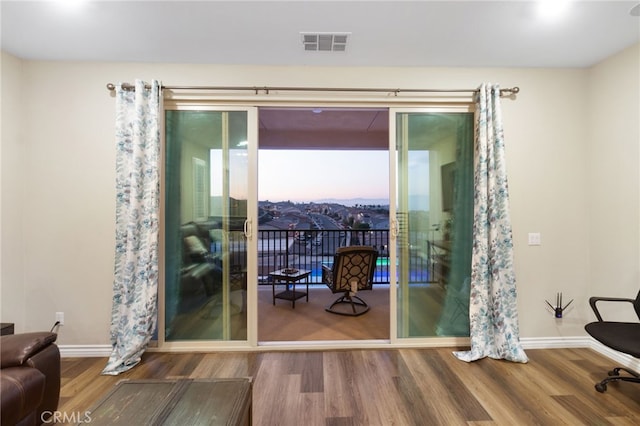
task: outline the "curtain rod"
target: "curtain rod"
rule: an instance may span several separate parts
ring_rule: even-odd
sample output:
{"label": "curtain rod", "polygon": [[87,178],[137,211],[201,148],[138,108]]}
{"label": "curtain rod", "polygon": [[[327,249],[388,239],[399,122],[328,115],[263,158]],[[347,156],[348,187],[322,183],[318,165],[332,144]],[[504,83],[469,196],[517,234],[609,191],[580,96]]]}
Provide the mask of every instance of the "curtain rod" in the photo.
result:
{"label": "curtain rod", "polygon": [[[257,95],[261,92],[268,94],[272,91],[303,91],[326,92],[367,92],[392,93],[396,96],[400,93],[477,93],[479,89],[402,89],[398,88],[394,89],[372,88],[331,88],[309,87],[273,87],[265,86],[261,87],[255,86],[163,86],[160,88],[171,90],[194,90],[217,91],[252,91]],[[516,87],[500,89],[500,96],[516,94],[520,91],[519,87],[515,86]],[[121,88],[125,90],[135,90],[135,85],[127,83],[122,83]],[[114,91],[117,86],[109,82],[106,86],[109,91]]]}

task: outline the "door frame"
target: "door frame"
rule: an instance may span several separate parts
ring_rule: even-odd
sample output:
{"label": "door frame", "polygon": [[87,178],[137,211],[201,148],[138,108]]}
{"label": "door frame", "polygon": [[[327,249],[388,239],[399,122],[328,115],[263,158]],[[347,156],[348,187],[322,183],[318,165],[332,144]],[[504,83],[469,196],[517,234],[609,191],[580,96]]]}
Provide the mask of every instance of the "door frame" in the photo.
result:
{"label": "door frame", "polygon": [[[257,282],[257,240],[253,231],[257,228],[257,162],[258,128],[257,107],[249,106],[227,105],[206,101],[193,101],[165,100],[162,109],[161,154],[162,169],[161,178],[163,183],[166,178],[166,135],[164,119],[167,110],[186,111],[200,111],[225,112],[238,111],[247,113],[247,216],[244,229],[246,241],[247,283]],[[165,341],[165,305],[166,299],[165,284],[165,266],[166,248],[165,241],[164,224],[166,196],[163,185],[161,185],[160,213],[161,219],[159,253],[162,260],[159,264],[158,301],[159,310],[158,321],[158,350],[173,352],[200,350],[246,350],[257,346],[257,287],[247,285],[246,307],[247,335],[247,340],[226,340],[213,341],[193,340]]]}
{"label": "door frame", "polygon": [[[206,96],[189,94],[183,95],[173,92],[165,96],[163,108],[178,106],[185,110],[248,111],[248,168],[247,233],[247,283],[257,282],[257,260],[258,174],[258,107],[271,107],[368,108],[384,108],[389,110],[389,190],[390,204],[389,208],[390,238],[390,280],[395,282],[397,257],[392,225],[395,221],[397,196],[396,161],[396,129],[395,118],[397,112],[473,112],[473,100],[441,96],[423,96],[410,99],[397,98],[393,99],[378,96],[370,99],[362,96],[340,98],[326,93],[321,97],[306,97],[300,98],[295,96],[279,98],[277,94],[249,96],[245,94],[231,95],[226,99],[215,98],[211,95]],[[445,347],[469,345],[469,338],[454,337],[398,338],[397,291],[395,283],[389,285],[390,339],[360,341],[356,340],[332,341],[259,342],[257,334],[258,326],[258,303],[257,286],[247,285],[247,341],[188,341],[166,342],[164,338],[164,313],[165,293],[164,258],[165,254],[164,237],[164,223],[162,223],[160,242],[160,254],[162,259],[159,278],[159,305],[162,309],[158,316],[158,348],[150,347],[149,351],[185,352],[197,350],[236,351],[306,350],[318,350],[419,347]],[[164,183],[165,135],[163,118],[162,127],[162,178]],[[164,190],[161,191],[161,217],[164,217]]]}
{"label": "door frame", "polygon": [[[389,107],[389,138],[390,202],[390,269],[390,317],[391,345],[395,347],[403,347],[407,345],[425,347],[454,346],[469,345],[469,337],[399,337],[398,326],[407,327],[408,318],[398,321],[399,315],[408,315],[408,300],[403,300],[402,304],[405,309],[399,312],[398,287],[397,279],[399,262],[398,257],[398,237],[401,231],[397,218],[398,212],[398,173],[403,171],[398,169],[398,156],[399,142],[397,138],[397,118],[399,114],[410,113],[466,113],[475,112],[475,105],[470,103],[452,105],[429,105],[402,107]],[[402,134],[405,138],[408,134],[405,128]],[[395,225],[391,226],[392,220]],[[406,195],[403,199],[407,199]]]}

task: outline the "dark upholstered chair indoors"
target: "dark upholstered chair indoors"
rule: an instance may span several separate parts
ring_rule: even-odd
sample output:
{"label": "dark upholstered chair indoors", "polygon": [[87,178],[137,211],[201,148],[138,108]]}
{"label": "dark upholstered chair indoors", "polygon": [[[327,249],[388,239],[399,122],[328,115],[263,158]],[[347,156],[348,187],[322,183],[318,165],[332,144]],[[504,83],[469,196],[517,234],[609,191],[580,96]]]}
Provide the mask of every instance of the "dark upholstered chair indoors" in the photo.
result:
{"label": "dark upholstered chair indoors", "polygon": [[372,282],[378,254],[374,248],[369,246],[349,246],[338,248],[334,256],[334,261],[331,267],[323,264],[323,282],[330,288],[333,293],[342,293],[342,295],[329,306],[326,311],[337,314],[355,316],[363,314],[369,310],[368,304],[356,295],[359,290],[372,290]]}
{"label": "dark upholstered chair indoors", "polygon": [[57,423],[50,417],[58,409],[61,381],[61,368],[59,347],[55,344],[57,334],[50,332],[31,332],[0,336],[0,425],[35,425]]}
{"label": "dark upholstered chair indoors", "polygon": [[[604,345],[612,349],[632,356],[636,358],[640,358],[640,322],[618,322],[604,321],[597,307],[597,302],[622,302],[631,303],[640,321],[640,290],[635,299],[606,297],[592,297],[588,300],[596,316],[598,321],[590,323],[585,326],[585,330],[595,339]],[[603,380],[595,385],[596,390],[600,392],[606,392],[608,382],[623,381],[640,383],[640,374],[624,367],[617,367],[608,372],[609,377]],[[621,376],[620,371],[626,372],[630,375]]]}

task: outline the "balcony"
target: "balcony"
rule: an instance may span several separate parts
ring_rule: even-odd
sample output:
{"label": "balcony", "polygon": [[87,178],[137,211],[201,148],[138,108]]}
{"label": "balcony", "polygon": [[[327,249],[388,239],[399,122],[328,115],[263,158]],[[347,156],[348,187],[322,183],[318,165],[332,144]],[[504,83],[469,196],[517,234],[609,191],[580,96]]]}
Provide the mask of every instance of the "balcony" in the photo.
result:
{"label": "balcony", "polygon": [[[353,245],[369,245],[375,247],[379,253],[373,284],[382,290],[374,293],[383,297],[382,302],[388,310],[390,276],[389,229],[356,230],[342,229],[320,229],[258,230],[256,237],[258,255],[257,264],[258,282],[248,282],[246,239],[239,220],[231,223],[227,232],[220,228],[217,217],[206,222],[184,224],[181,229],[183,240],[182,264],[179,279],[173,282],[173,294],[176,311],[174,316],[168,320],[167,342],[192,339],[215,340],[224,339],[224,321],[221,317],[224,285],[228,285],[228,298],[232,340],[243,340],[247,338],[246,293],[247,289],[257,284],[262,287],[258,294],[266,295],[259,310],[262,324],[272,324],[273,320],[267,320],[263,316],[273,314],[269,273],[285,267],[310,270],[309,283],[318,287],[324,287],[322,280],[322,265],[333,261],[334,254],[339,247]],[[410,286],[412,300],[437,300],[424,318],[426,325],[419,325],[429,329],[439,314],[443,295],[441,285],[429,285],[442,282],[438,276],[446,275],[442,268],[442,247],[438,248],[434,241],[430,241],[425,233],[414,232],[399,241],[403,268],[398,267],[398,280]],[[291,336],[271,338],[262,327],[260,338],[267,341],[271,339],[291,340]],[[388,318],[388,311],[383,309],[381,318]],[[179,260],[180,256],[168,256],[168,259]],[[326,299],[331,299],[329,292],[325,291]],[[191,244],[194,236],[199,244]],[[190,251],[192,245],[196,248],[195,252]],[[210,249],[203,253],[205,246]]]}

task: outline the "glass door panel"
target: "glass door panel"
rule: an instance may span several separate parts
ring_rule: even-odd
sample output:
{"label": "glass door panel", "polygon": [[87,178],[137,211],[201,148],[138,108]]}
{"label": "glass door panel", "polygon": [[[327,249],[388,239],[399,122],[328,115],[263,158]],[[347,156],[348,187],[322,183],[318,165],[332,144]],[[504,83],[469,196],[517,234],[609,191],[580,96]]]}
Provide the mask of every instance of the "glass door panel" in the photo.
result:
{"label": "glass door panel", "polygon": [[468,309],[473,207],[473,114],[465,107],[465,111],[409,110],[392,110],[395,130],[391,137],[395,139],[396,200],[395,204],[396,262],[395,286],[397,313],[397,337],[468,336]]}
{"label": "glass door panel", "polygon": [[249,192],[249,140],[248,136],[249,114],[247,110],[212,110],[204,109],[167,109],[165,116],[166,161],[165,184],[165,341],[198,340],[215,341],[248,340],[247,293],[248,254],[247,221],[252,203]]}

